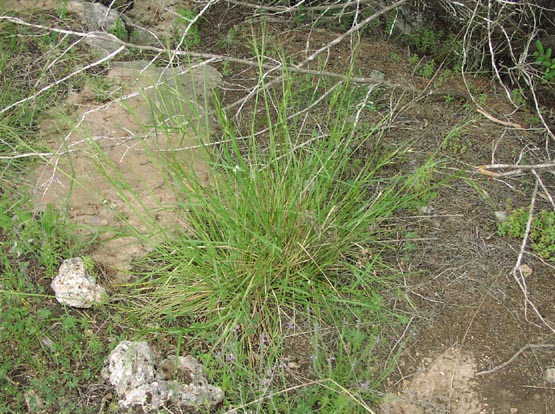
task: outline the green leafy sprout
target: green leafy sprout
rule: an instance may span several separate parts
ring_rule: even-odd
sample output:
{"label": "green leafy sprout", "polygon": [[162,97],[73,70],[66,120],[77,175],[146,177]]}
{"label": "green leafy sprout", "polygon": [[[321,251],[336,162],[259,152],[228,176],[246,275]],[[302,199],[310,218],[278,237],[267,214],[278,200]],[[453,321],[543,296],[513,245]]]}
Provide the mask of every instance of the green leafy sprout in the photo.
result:
{"label": "green leafy sprout", "polygon": [[[537,214],[533,216],[529,237],[533,251],[542,258],[550,261],[555,262],[555,212],[546,210],[542,210]],[[525,236],[526,226],[529,219],[529,209],[521,208],[515,210],[508,216],[507,220],[498,226],[498,234],[501,236],[507,236],[521,239]]]}
{"label": "green leafy sprout", "polygon": [[552,82],[555,78],[555,57],[552,56],[552,48],[545,49],[544,46],[540,40],[537,40],[536,43],[537,50],[533,53],[533,57],[535,57],[535,61],[540,67],[543,73],[543,77],[546,82]]}

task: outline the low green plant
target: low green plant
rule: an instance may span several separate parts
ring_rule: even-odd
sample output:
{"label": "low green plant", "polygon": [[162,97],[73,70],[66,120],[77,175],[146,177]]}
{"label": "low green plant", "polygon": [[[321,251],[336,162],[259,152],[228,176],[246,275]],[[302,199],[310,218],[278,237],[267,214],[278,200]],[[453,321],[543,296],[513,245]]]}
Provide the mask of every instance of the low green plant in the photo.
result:
{"label": "low green plant", "polygon": [[72,250],[70,247],[68,225],[57,211],[51,206],[41,213],[34,213],[24,198],[14,202],[11,195],[3,194],[0,199],[0,230],[5,238],[1,243],[6,254],[18,259],[19,266],[30,266],[31,263],[35,263],[42,267],[51,274],[55,271],[63,255]]}
{"label": "low green plant", "polygon": [[221,37],[218,41],[217,45],[218,45],[219,48],[224,48],[229,45],[233,45],[237,43],[239,38],[239,31],[238,26],[234,25],[229,28],[229,29],[226,35]]}
{"label": "low green plant", "polygon": [[519,107],[523,107],[527,105],[527,101],[522,88],[516,88],[511,90],[511,98],[514,103]]}
{"label": "low green plant", "polygon": [[233,69],[232,71],[231,65],[229,61],[223,61],[222,64],[222,75],[226,77],[231,76],[233,73]]}
{"label": "low green plant", "polygon": [[60,19],[63,19],[67,17],[68,13],[68,8],[67,6],[68,0],[56,0],[55,5],[56,3],[56,13]]}
{"label": "low green plant", "polygon": [[114,92],[116,91],[116,87],[106,78],[101,76],[91,76],[87,81],[88,87],[89,85],[96,97],[99,102],[105,102],[114,99]]}
{"label": "low green plant", "polygon": [[475,123],[474,117],[466,116],[462,121],[458,123],[446,133],[440,146],[441,149],[446,149],[450,154],[462,155],[466,154],[469,149],[472,148],[472,139],[469,138],[468,129],[471,126]]}
{"label": "low green plant", "polygon": [[395,52],[391,52],[390,55],[390,59],[395,63],[400,63],[402,59],[401,58],[399,54]]}
{"label": "low green plant", "polygon": [[98,379],[107,347],[106,338],[111,334],[111,327],[106,325],[107,335],[100,336],[90,319],[60,308],[53,300],[41,295],[24,294],[20,291],[7,289],[3,286],[0,290],[1,301],[0,316],[2,323],[0,337],[3,353],[0,357],[0,413],[13,413],[26,412],[31,409],[26,400],[32,402],[40,412],[52,412],[68,414],[92,412],[91,407],[86,407],[83,400],[79,399],[80,390]]}
{"label": "low green plant", "polygon": [[535,59],[536,64],[540,66],[543,76],[544,81],[548,82],[552,82],[555,78],[555,56],[552,56],[552,48],[545,49],[544,46],[540,40],[536,40],[536,46],[537,50],[532,55]]}
{"label": "low green plant", "polygon": [[304,5],[302,4],[298,6],[297,7],[294,14],[293,15],[293,21],[294,27],[300,27],[306,24],[309,20],[311,16],[309,14],[305,9]]}
{"label": "low green plant", "polygon": [[128,32],[125,24],[121,18],[117,18],[115,21],[114,27],[109,30],[108,32],[112,34],[118,38],[119,39],[126,42],[129,40],[129,34]]}
{"label": "low green plant", "polygon": [[441,85],[449,81],[453,76],[453,70],[446,68],[437,76],[437,81],[436,79],[437,84]]}
{"label": "low green plant", "polygon": [[443,36],[443,32],[434,30],[430,28],[422,27],[418,27],[409,37],[408,35],[403,37],[404,41],[412,44],[416,52],[423,55],[426,54],[434,54],[438,45],[442,40]]}
{"label": "low green plant", "polygon": [[456,99],[451,95],[448,94],[444,96],[444,100],[446,104],[450,104],[451,103]]}
{"label": "low green plant", "polygon": [[[529,236],[529,238],[533,251],[542,258],[551,261],[555,261],[555,212],[542,209],[539,213],[535,214],[532,220]],[[499,224],[497,233],[501,236],[507,236],[521,239],[525,236],[526,226],[529,219],[529,209],[521,208],[515,210],[510,214],[505,222]]]}
{"label": "low green plant", "polygon": [[17,197],[6,189],[0,200],[0,318],[2,322],[0,332],[0,343],[3,350],[0,360],[0,413],[28,412],[33,404],[40,412],[75,413],[86,413],[86,408],[75,403],[81,388],[89,384],[99,373],[105,353],[106,343],[97,334],[90,320],[61,307],[50,294],[49,285],[62,260],[74,256],[82,247],[69,237],[66,221],[51,207],[40,213],[34,213],[23,199],[13,202]]}
{"label": "low green plant", "polygon": [[489,95],[486,93],[480,93],[478,96],[478,103],[481,105],[485,105],[487,102],[489,98]]}
{"label": "low green plant", "polygon": [[433,59],[417,66],[417,73],[427,79],[431,79],[433,76],[435,72],[435,62]]}
{"label": "low green plant", "polygon": [[[181,39],[182,43],[185,48],[189,48],[200,45],[201,41],[198,16],[196,11],[192,9],[186,8],[179,6],[177,12],[179,17],[176,22],[176,38]],[[186,33],[181,33],[183,27],[186,31]]]}
{"label": "low green plant", "polygon": [[[23,184],[21,177],[29,177],[33,157],[19,157],[23,154],[42,153],[37,128],[43,116],[64,97],[68,89],[79,85],[83,77],[77,76],[64,83],[56,82],[85,63],[89,55],[68,35],[0,21],[0,84],[0,152],[1,156],[0,188],[0,322],[0,413],[42,412],[47,413],[86,413],[92,410],[79,398],[81,391],[97,379],[107,345],[91,321],[92,317],[70,311],[62,307],[51,294],[50,283],[63,259],[78,255],[83,245],[70,235],[74,233],[63,212],[49,206],[40,211],[32,203],[35,194]],[[58,18],[50,14],[25,16],[27,21],[49,27],[59,24]],[[72,24],[71,16],[65,16],[64,24]],[[108,331],[110,336],[112,327],[104,326]],[[61,16],[67,11],[59,9]],[[36,93],[35,98],[25,100]]]}
{"label": "low green plant", "polygon": [[443,31],[428,27],[418,27],[409,35],[405,35],[401,36],[401,41],[405,44],[412,48],[412,52],[420,56],[427,56],[440,63],[442,67],[448,68],[455,71],[459,71],[462,64],[462,55],[463,46],[462,41],[452,34],[445,34]]}
{"label": "low green plant", "polygon": [[409,57],[409,64],[412,65],[417,65],[420,60],[419,56],[414,54]]}

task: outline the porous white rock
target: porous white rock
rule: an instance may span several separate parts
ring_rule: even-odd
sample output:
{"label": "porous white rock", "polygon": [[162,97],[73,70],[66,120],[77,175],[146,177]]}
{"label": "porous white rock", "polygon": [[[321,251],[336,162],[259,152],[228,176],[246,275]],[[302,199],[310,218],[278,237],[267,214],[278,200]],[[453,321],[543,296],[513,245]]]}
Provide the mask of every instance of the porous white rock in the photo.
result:
{"label": "porous white rock", "polygon": [[135,406],[140,406],[146,411],[155,411],[169,403],[173,403],[188,407],[195,407],[219,404],[223,399],[224,395],[222,390],[218,387],[208,384],[204,376],[203,369],[196,359],[190,356],[184,357],[170,357],[160,362],[160,373],[156,370],[153,352],[146,342],[123,341],[109,354],[102,372],[102,376],[113,385],[119,398],[118,404],[125,409]]}
{"label": "porous white rock", "polygon": [[173,402],[189,407],[195,407],[205,405],[215,405],[221,402],[224,397],[223,391],[218,387],[208,384],[205,378],[203,366],[192,356],[170,356],[161,362],[159,367],[161,376],[166,380],[172,392],[169,398]]}
{"label": "porous white rock", "polygon": [[58,274],[53,280],[51,286],[55,293],[56,298],[59,302],[72,307],[81,308],[88,308],[94,305],[105,303],[108,298],[105,288],[97,284],[94,278],[86,272],[86,267],[82,259],[78,257],[65,260],[60,267]]}
{"label": "porous white rock", "polygon": [[122,397],[118,404],[123,408],[127,408],[134,405],[146,406],[147,404],[155,408],[160,407],[167,399],[168,393],[166,389],[159,390],[157,385],[158,375],[154,367],[154,356],[150,347],[146,342],[142,342],[122,341],[110,354],[106,362],[106,366],[102,372],[103,377],[113,385],[118,396]]}

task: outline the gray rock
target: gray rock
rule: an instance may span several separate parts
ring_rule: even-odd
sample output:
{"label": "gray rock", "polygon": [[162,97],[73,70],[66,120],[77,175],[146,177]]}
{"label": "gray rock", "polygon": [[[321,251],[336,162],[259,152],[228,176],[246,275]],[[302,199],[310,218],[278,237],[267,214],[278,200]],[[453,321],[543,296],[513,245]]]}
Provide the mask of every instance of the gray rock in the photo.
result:
{"label": "gray rock", "polygon": [[87,26],[89,30],[96,31],[100,30],[109,31],[113,31],[119,27],[125,30],[125,25],[127,22],[127,18],[114,9],[110,9],[99,3],[82,2],[83,7],[81,13],[79,13],[83,21]]}
{"label": "gray rock", "polygon": [[102,286],[98,285],[93,277],[87,273],[85,265],[81,258],[75,257],[64,261],[60,267],[58,274],[53,280],[51,285],[59,302],[72,307],[81,308],[88,308],[94,305],[101,304],[107,302],[108,298],[106,291]]}
{"label": "gray rock", "polygon": [[85,42],[89,45],[97,49],[101,52],[99,55],[100,58],[105,56],[115,51],[122,46],[121,45],[118,38],[114,35],[109,33],[98,31],[93,32],[89,32],[88,36],[85,38]]}
{"label": "gray rock", "polygon": [[158,379],[158,376],[154,368],[154,356],[149,346],[146,342],[142,342],[122,341],[110,354],[107,361],[107,367],[103,370],[102,374],[115,388],[117,394],[121,396],[135,389],[150,383]]}
{"label": "gray rock", "polygon": [[167,380],[169,385],[173,392],[170,397],[170,401],[189,407],[195,407],[208,404],[215,405],[221,402],[224,396],[223,392],[220,388],[208,384],[204,376],[204,370],[202,366],[196,359],[191,356],[170,356],[161,362],[159,368],[161,375]]}
{"label": "gray rock", "polygon": [[504,223],[507,219],[508,217],[508,213],[505,211],[495,211],[495,215],[496,221],[500,223]]}
{"label": "gray rock", "polygon": [[207,405],[215,405],[221,402],[224,396],[222,390],[218,387],[208,384],[204,376],[203,368],[196,359],[190,356],[182,357],[169,357],[161,362],[159,368],[160,372],[156,371],[153,352],[146,342],[139,342],[123,341],[111,352],[102,371],[102,376],[114,386],[117,394],[120,398],[119,403],[120,407],[125,409],[135,406],[140,406],[146,411],[158,410],[168,403],[175,403],[187,407],[195,407]]}

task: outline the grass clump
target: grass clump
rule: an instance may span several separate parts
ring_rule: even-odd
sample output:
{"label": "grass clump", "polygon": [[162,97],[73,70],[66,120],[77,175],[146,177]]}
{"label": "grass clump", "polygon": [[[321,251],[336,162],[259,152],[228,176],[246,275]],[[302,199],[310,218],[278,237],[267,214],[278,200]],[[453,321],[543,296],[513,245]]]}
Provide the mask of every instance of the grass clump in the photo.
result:
{"label": "grass clump", "polygon": [[345,306],[350,303],[369,305],[376,279],[370,276],[376,262],[371,261],[366,277],[354,277],[352,266],[360,249],[369,249],[377,254],[379,241],[385,233],[384,221],[398,209],[408,206],[427,189],[421,189],[422,171],[417,171],[409,177],[381,174],[400,154],[401,150],[371,153],[355,174],[350,167],[357,149],[371,142],[375,147],[380,140],[378,125],[370,125],[362,132],[354,117],[358,104],[351,99],[351,87],[347,82],[333,94],[323,117],[326,121],[308,134],[291,114],[293,86],[286,80],[278,94],[261,93],[258,97],[252,114],[263,111],[263,122],[267,127],[264,140],[254,130],[261,120],[253,117],[247,139],[239,139],[236,134],[238,127],[220,112],[220,128],[224,144],[218,156],[212,156],[212,183],[205,186],[178,162],[170,163],[170,169],[182,194],[187,229],[177,230],[174,237],[165,241],[150,258],[148,275],[141,281],[143,313],[171,321],[185,320],[189,331],[215,329],[221,342],[227,342],[233,329],[242,325],[248,332],[272,334],[284,327],[283,319],[299,312],[306,318],[322,318],[323,305]]}
{"label": "grass clump", "polygon": [[136,273],[142,274],[127,294],[125,310],[135,320],[149,320],[141,327],[140,336],[171,337],[171,342],[202,360],[210,378],[225,390],[224,410],[244,408],[257,412],[364,412],[381,397],[377,389],[394,361],[386,358],[378,359],[376,349],[391,346],[383,328],[403,325],[403,317],[388,310],[386,299],[396,272],[384,264],[380,255],[391,227],[387,222],[398,209],[412,209],[429,196],[435,162],[429,161],[407,175],[395,164],[407,156],[409,145],[391,147],[382,142],[383,126],[389,119],[387,115],[379,122],[366,122],[360,91],[347,81],[334,88],[321,105],[321,91],[302,92],[303,106],[312,108],[308,118],[298,105],[299,94],[292,77],[285,77],[281,86],[270,91],[262,89],[242,111],[240,122],[231,120],[217,103],[217,144],[206,141],[204,157],[209,160],[208,184],[190,169],[179,152],[170,153],[160,167],[166,170],[182,204],[175,220],[183,226],[155,235],[164,238],[147,257],[137,262]]}

